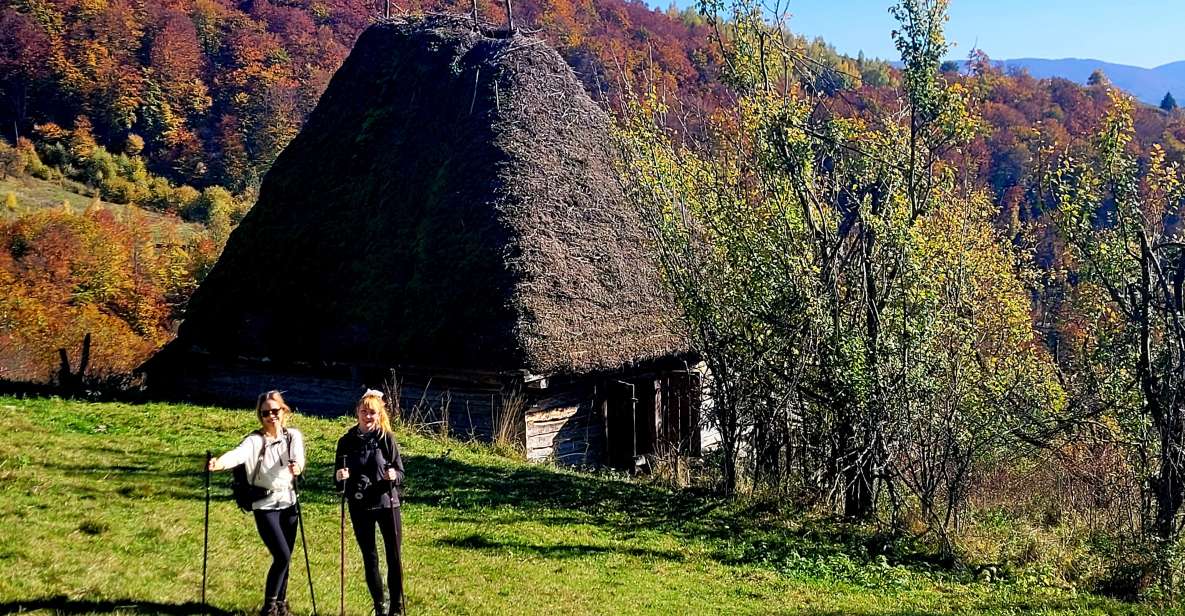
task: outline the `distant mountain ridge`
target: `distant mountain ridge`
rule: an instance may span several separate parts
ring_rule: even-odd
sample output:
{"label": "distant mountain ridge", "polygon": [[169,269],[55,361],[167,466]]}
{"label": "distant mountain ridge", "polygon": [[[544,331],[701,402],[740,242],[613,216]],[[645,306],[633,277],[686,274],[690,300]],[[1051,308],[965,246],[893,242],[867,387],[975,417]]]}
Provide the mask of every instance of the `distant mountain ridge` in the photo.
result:
{"label": "distant mountain ridge", "polygon": [[1159,105],[1166,92],[1172,92],[1175,98],[1185,97],[1185,61],[1174,62],[1150,69],[1089,59],[1052,59],[1021,58],[999,61],[1006,69],[1022,68],[1035,78],[1060,77],[1083,85],[1094,70],[1100,69],[1115,86],[1130,93],[1138,99],[1152,105]]}

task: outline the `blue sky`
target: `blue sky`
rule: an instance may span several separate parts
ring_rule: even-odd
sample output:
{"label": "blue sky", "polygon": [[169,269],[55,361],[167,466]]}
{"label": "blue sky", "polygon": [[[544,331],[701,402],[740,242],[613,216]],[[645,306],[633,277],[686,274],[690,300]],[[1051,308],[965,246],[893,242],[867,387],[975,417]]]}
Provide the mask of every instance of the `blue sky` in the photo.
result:
{"label": "blue sky", "polygon": [[[948,40],[954,43],[950,56],[961,59],[976,45],[994,59],[1029,57],[1057,59],[1070,57],[1095,59],[1150,68],[1185,58],[1185,0],[952,0],[946,29]],[[894,0],[790,0],[791,30],[811,37],[821,36],[843,53],[854,55],[862,49],[867,56],[898,59],[889,34],[895,24],[888,11]],[[693,4],[693,0],[677,0],[678,7]],[[667,0],[649,0],[655,4],[665,8]]]}

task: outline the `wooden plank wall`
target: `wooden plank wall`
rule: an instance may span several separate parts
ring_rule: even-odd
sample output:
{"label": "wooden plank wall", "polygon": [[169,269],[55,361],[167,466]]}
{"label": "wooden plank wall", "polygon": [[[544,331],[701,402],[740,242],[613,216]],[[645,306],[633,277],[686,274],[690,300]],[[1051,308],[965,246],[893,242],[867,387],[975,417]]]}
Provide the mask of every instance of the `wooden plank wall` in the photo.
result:
{"label": "wooden plank wall", "polygon": [[493,441],[495,416],[505,407],[506,398],[502,391],[473,385],[467,386],[454,385],[446,387],[429,382],[421,384],[404,382],[400,386],[400,411],[404,420],[410,424],[426,428],[461,439],[474,438],[487,441]]}
{"label": "wooden plank wall", "polygon": [[[653,453],[657,444],[678,445],[680,450],[695,455],[715,444],[711,434],[704,434],[700,416],[703,404],[712,403],[699,397],[699,375],[678,371],[660,371],[624,376],[629,382],[614,377],[570,382],[547,389],[513,393],[504,382],[478,375],[467,380],[457,373],[435,379],[422,375],[400,378],[397,411],[406,422],[462,439],[493,440],[498,418],[509,406],[518,409],[510,424],[517,427],[512,440],[523,446],[528,460],[592,466],[613,463],[608,457],[608,438],[642,440],[641,454]],[[349,415],[365,386],[382,387],[383,380],[375,370],[362,377],[362,370],[345,367],[324,368],[280,367],[263,362],[215,361],[196,362],[184,370],[170,375],[169,392],[196,401],[236,405],[250,410],[258,393],[272,389],[285,390],[285,399],[300,413],[325,416]],[[612,384],[633,384],[637,403],[630,434],[607,435],[606,409]]]}
{"label": "wooden plank wall", "polygon": [[569,465],[608,465],[631,469],[636,455],[652,455],[659,451],[678,451],[685,455],[700,455],[700,375],[680,370],[632,374],[612,375],[595,384],[577,383],[545,392],[531,404],[526,413],[526,451],[529,460],[550,460]]}
{"label": "wooden plank wall", "polygon": [[[385,389],[382,377],[372,374],[365,378],[350,368],[321,369],[280,368],[261,362],[223,362],[214,360],[197,362],[189,369],[170,375],[169,393],[194,401],[252,408],[259,393],[273,389],[281,390],[290,406],[299,413],[321,416],[352,415],[355,404],[366,387]],[[493,417],[504,407],[502,390],[487,383],[465,382],[454,379],[424,379],[417,383],[401,378],[397,405],[392,405],[392,413],[401,413],[404,420],[414,425],[459,438],[493,439]]]}
{"label": "wooden plank wall", "polygon": [[702,398],[702,391],[699,373],[683,371],[673,371],[660,375],[655,382],[655,389],[658,393],[655,416],[656,430],[656,447],[668,451],[675,451],[685,455],[699,456],[701,452],[700,427],[700,402]]}
{"label": "wooden plank wall", "polygon": [[553,460],[558,463],[569,465],[598,465],[603,462],[605,449],[605,428],[603,411],[598,403],[595,388],[585,386],[548,392],[542,397],[534,399],[526,412],[526,452],[528,460],[537,461]]}
{"label": "wooden plank wall", "polygon": [[258,394],[274,389],[284,392],[285,401],[298,413],[320,416],[338,416],[352,413],[354,405],[363,390],[360,383],[354,383],[347,373],[342,375],[320,375],[309,373],[273,371],[260,364],[225,364],[213,362],[175,375],[171,383],[172,393],[197,402],[214,403],[253,409]]}

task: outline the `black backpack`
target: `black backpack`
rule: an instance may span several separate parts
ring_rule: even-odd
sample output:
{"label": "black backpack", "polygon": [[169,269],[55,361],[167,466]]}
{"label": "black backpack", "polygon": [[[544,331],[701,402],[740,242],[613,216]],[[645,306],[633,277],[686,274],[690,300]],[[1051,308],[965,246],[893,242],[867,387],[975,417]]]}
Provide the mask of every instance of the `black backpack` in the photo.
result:
{"label": "black backpack", "polygon": [[[251,512],[253,503],[268,496],[272,491],[254,484],[254,480],[261,465],[266,449],[266,440],[261,431],[256,430],[248,436],[257,435],[265,441],[261,446],[260,453],[256,461],[254,473],[249,477],[245,463],[232,468],[231,491],[237,506],[244,512]],[[289,454],[291,447],[291,435],[285,428],[284,433]]]}

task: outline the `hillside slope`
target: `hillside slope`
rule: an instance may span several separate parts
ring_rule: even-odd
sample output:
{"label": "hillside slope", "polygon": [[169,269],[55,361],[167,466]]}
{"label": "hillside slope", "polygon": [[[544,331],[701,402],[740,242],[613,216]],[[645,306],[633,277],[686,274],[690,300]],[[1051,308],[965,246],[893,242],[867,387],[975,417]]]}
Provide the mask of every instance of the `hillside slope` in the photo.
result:
{"label": "hillside slope", "polygon": [[[747,508],[625,481],[510,461],[471,446],[400,432],[409,481],[404,496],[405,554],[410,612],[417,614],[959,614],[1152,614],[1150,609],[1044,587],[1032,578],[986,585],[924,564],[902,565],[908,554],[871,555],[869,550],[885,542],[822,521],[780,520],[761,507]],[[255,426],[251,413],[163,404],[98,404],[47,399],[0,399],[0,538],[0,613],[199,613],[204,500],[202,465],[205,450],[227,450]],[[229,501],[226,475],[215,475],[211,508],[209,597],[215,614],[249,613],[257,607],[267,559],[250,520]],[[297,417],[294,425],[304,431],[311,452],[303,495],[308,548],[320,612],[338,609],[338,502],[329,480],[333,443],[350,422]],[[355,545],[347,541],[347,612],[361,615],[368,603]],[[302,557],[297,553],[289,596],[298,614],[311,612]]]}
{"label": "hillside slope", "polygon": [[[51,208],[61,208],[64,202],[75,212],[82,212],[95,203],[94,197],[86,194],[86,189],[74,182],[67,180],[56,182],[44,180],[30,176],[0,178],[0,205],[12,194],[16,202],[15,210],[0,206],[0,220],[12,219],[20,215]],[[177,218],[128,204],[119,204],[98,200],[97,205],[112,212],[117,218],[123,218],[132,213],[143,218],[149,226],[166,225],[175,227],[186,237],[201,226],[191,223],[184,222]]]}

